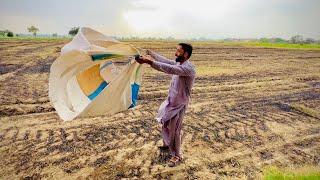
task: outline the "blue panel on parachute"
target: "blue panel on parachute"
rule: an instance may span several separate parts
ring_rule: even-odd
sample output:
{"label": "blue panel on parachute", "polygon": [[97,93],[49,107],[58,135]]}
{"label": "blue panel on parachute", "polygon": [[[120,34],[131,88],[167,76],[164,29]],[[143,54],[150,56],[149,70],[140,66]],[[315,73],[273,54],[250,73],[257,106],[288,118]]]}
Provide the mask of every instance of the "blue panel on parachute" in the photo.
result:
{"label": "blue panel on parachute", "polygon": [[136,103],[138,98],[139,87],[141,87],[136,83],[135,83],[131,85],[132,99],[132,103],[128,109],[133,108],[135,105],[136,107]]}
{"label": "blue panel on parachute", "polygon": [[93,61],[101,60],[106,59],[108,59],[120,57],[123,55],[113,54],[93,54],[95,55],[91,55]]}
{"label": "blue panel on parachute", "polygon": [[103,81],[95,91],[89,95],[88,96],[89,99],[92,100],[97,96],[101,93],[100,92],[109,84],[105,81]]}

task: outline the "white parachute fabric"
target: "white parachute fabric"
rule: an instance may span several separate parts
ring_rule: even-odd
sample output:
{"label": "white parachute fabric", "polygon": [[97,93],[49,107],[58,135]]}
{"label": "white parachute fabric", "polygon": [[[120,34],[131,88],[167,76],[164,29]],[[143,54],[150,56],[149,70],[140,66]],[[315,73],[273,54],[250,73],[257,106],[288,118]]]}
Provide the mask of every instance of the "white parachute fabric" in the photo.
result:
{"label": "white parachute fabric", "polygon": [[141,84],[142,72],[142,66],[130,57],[128,62],[124,67],[120,68],[111,61],[115,58],[139,55],[139,51],[130,44],[122,43],[111,37],[106,36],[90,28],[80,28],[77,34],[70,43],[66,44],[61,50],[61,54],[53,63],[50,70],[49,83],[49,98],[51,103],[56,110],[61,119],[66,121],[71,120],[77,117],[83,117],[109,114],[110,115],[132,108],[136,105],[139,88]]}

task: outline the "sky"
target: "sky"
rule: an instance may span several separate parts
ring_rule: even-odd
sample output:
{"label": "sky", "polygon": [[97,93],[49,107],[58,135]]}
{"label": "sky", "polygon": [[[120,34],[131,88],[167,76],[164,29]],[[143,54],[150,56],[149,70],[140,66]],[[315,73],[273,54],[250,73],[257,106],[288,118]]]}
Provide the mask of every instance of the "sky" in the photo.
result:
{"label": "sky", "polygon": [[295,35],[301,35],[308,38],[320,39],[320,0],[157,0],[50,0],[0,0],[0,30],[8,29],[16,33],[28,33],[27,27],[33,25],[39,28],[41,34],[50,34],[57,33],[64,36],[73,27],[77,26],[84,27],[82,26],[90,27],[110,36],[128,37],[132,36],[141,37],[155,37],[194,38],[208,38],[213,39],[236,38],[246,38],[279,37],[287,39]]}

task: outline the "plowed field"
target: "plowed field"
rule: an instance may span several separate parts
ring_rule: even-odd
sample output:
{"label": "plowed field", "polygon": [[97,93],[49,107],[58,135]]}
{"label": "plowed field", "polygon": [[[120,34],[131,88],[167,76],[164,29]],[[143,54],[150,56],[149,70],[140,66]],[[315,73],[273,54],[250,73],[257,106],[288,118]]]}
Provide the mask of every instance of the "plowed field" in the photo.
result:
{"label": "plowed field", "polygon": [[[182,150],[185,162],[173,168],[167,167],[168,153],[158,151],[157,146],[162,144],[159,125],[154,119],[160,104],[166,98],[171,76],[156,71],[145,65],[143,80],[137,108],[110,116],[100,116],[92,118],[81,118],[68,122],[63,122],[57,115],[48,98],[48,80],[51,64],[58,57],[60,49],[67,41],[1,40],[0,46],[0,179],[27,178],[51,178],[55,179],[68,178],[90,178],[113,179],[129,178],[136,179],[194,179],[235,178],[254,179],[259,178],[264,167],[270,165],[279,167],[320,166],[320,51],[312,50],[298,50],[240,47],[214,43],[194,42],[194,51],[191,61],[195,66],[197,75],[192,93],[192,98],[184,120]],[[176,42],[130,42],[138,47],[148,48],[173,59]]]}

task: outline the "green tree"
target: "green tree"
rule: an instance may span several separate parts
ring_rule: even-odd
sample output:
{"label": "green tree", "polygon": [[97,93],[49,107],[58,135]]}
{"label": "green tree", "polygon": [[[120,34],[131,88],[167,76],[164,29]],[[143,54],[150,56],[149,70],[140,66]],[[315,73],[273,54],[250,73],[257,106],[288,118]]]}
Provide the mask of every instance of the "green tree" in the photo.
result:
{"label": "green tree", "polygon": [[310,44],[316,43],[316,40],[312,38],[307,38],[305,41],[305,43]]}
{"label": "green tree", "polygon": [[275,38],[275,42],[278,43],[286,43],[286,40],[281,38]]}
{"label": "green tree", "polygon": [[269,39],[267,38],[260,38],[260,41],[264,43],[268,43],[269,41]]}
{"label": "green tree", "polygon": [[12,31],[8,30],[0,30],[0,36],[2,36],[13,37],[14,35],[14,33]]}
{"label": "green tree", "polygon": [[8,37],[13,37],[14,36],[13,32],[9,31],[7,34]]}
{"label": "green tree", "polygon": [[59,35],[57,33],[53,33],[52,36],[53,37],[57,37]]}
{"label": "green tree", "polygon": [[303,42],[303,36],[299,35],[295,35],[297,36],[293,36],[291,39],[291,42],[294,44],[302,44]]}
{"label": "green tree", "polygon": [[34,36],[36,36],[36,35],[39,30],[37,27],[33,26],[29,27],[28,28],[28,32],[33,33]]}
{"label": "green tree", "polygon": [[70,31],[69,29],[69,35],[74,36],[78,33],[79,29],[79,27],[73,27],[73,29],[72,27]]}
{"label": "green tree", "polygon": [[1,30],[0,32],[0,36],[6,36],[6,31]]}

